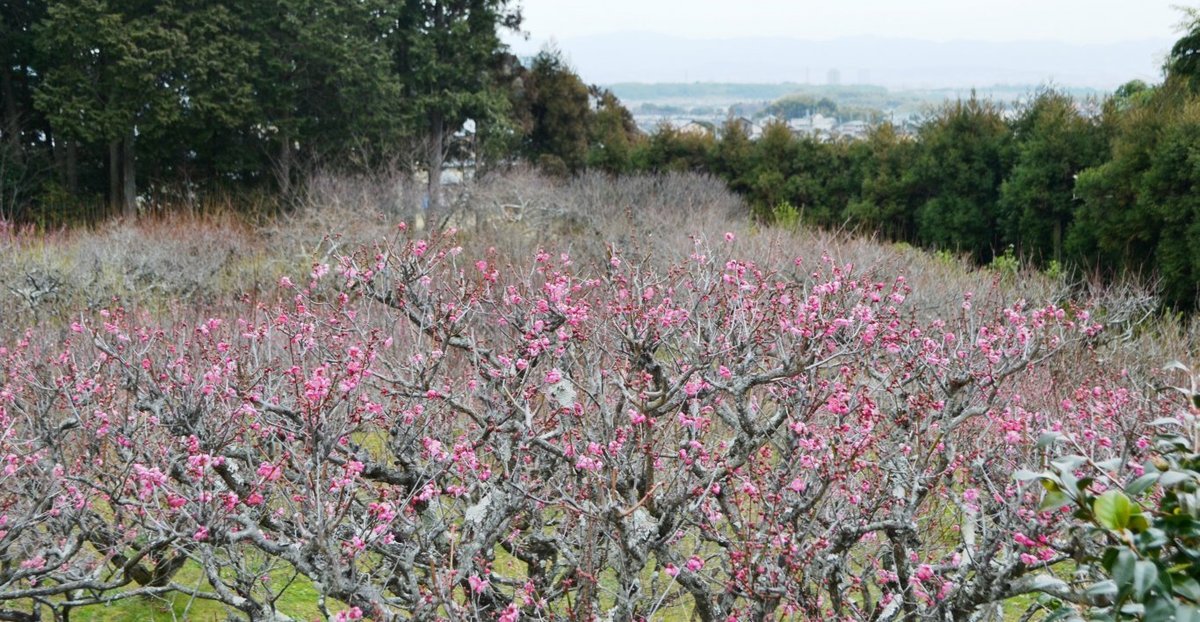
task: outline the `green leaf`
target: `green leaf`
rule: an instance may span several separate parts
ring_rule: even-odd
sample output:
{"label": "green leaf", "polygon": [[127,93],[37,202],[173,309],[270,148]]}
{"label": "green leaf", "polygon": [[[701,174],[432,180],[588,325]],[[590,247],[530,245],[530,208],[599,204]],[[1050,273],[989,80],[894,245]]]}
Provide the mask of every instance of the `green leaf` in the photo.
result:
{"label": "green leaf", "polygon": [[1177,603],[1176,610],[1174,614],[1176,622],[1200,622],[1200,609],[1194,606],[1182,603]]}
{"label": "green leaf", "polygon": [[1145,606],[1140,603],[1129,603],[1120,607],[1119,612],[1124,615],[1135,618],[1141,618],[1145,613]]}
{"label": "green leaf", "polygon": [[1111,580],[1105,580],[1093,584],[1084,590],[1084,594],[1096,600],[1115,600],[1118,592],[1117,585]]}
{"label": "green leaf", "polygon": [[1058,490],[1048,491],[1043,499],[1039,509],[1041,511],[1053,511],[1069,504],[1072,500],[1066,494]]}
{"label": "green leaf", "polygon": [[1026,482],[1044,478],[1048,476],[1048,474],[1044,472],[1038,472],[1022,469],[1018,469],[1013,474],[1013,478],[1017,481],[1022,482]]}
{"label": "green leaf", "polygon": [[1171,599],[1162,597],[1158,594],[1147,599],[1145,605],[1144,620],[1171,620],[1176,612],[1176,608],[1175,604]]}
{"label": "green leaf", "polygon": [[1135,562],[1133,574],[1133,590],[1136,598],[1140,600],[1158,583],[1158,568],[1153,562],[1142,560]]}
{"label": "green leaf", "polygon": [[1170,487],[1180,483],[1194,478],[1194,475],[1190,473],[1173,470],[1163,472],[1159,481],[1163,487]]}
{"label": "green leaf", "polygon": [[1150,526],[1149,521],[1143,513],[1139,511],[1136,511],[1130,515],[1128,526],[1129,530],[1139,534],[1147,531]]}
{"label": "green leaf", "polygon": [[1200,602],[1200,583],[1194,578],[1177,573],[1174,577],[1174,584],[1173,589],[1174,593],[1194,602]]}
{"label": "green leaf", "polygon": [[1074,621],[1079,619],[1075,611],[1069,607],[1058,607],[1048,616],[1044,620],[1044,622],[1058,622],[1066,620]]}
{"label": "green leaf", "polygon": [[1052,460],[1051,464],[1057,470],[1066,475],[1070,474],[1089,461],[1085,458],[1078,455],[1067,455]]}
{"label": "green leaf", "polygon": [[1143,551],[1150,551],[1162,548],[1168,541],[1167,536],[1163,529],[1156,527],[1151,527],[1138,534],[1137,541],[1137,549]]}
{"label": "green leaf", "polygon": [[1125,488],[1125,492],[1131,496],[1135,496],[1139,495],[1146,490],[1158,480],[1161,474],[1154,472],[1149,472],[1131,481]]}
{"label": "green leaf", "polygon": [[1098,523],[1105,528],[1112,530],[1126,529],[1129,525],[1130,517],[1133,512],[1133,505],[1125,494],[1118,490],[1110,490],[1097,497],[1093,504],[1093,512]]}
{"label": "green leaf", "polygon": [[1118,550],[1115,556],[1110,560],[1106,556],[1106,561],[1110,563],[1109,571],[1120,592],[1128,592],[1133,586],[1133,578],[1136,560],[1132,551],[1123,548]]}
{"label": "green leaf", "polygon": [[1036,445],[1037,449],[1044,449],[1064,438],[1064,437],[1061,433],[1051,432],[1044,432],[1039,435]]}

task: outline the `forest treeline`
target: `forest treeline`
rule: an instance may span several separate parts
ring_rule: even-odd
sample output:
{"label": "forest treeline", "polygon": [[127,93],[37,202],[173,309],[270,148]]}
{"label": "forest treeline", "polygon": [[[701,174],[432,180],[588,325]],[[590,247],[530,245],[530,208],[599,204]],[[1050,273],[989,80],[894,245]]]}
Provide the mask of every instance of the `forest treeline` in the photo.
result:
{"label": "forest treeline", "polygon": [[[770,125],[754,140],[735,119],[713,132],[687,132],[665,126],[647,136],[639,133],[630,114],[610,91],[587,84],[553,48],[524,61],[508,52],[499,35],[521,28],[520,8],[508,0],[163,0],[11,0],[0,16],[0,219],[56,224],[187,201],[207,195],[238,196],[233,205],[252,205],[254,197],[285,197],[316,167],[368,171],[391,165],[412,172],[441,169],[446,161],[467,162],[480,174],[522,161],[563,176],[590,169],[614,173],[692,169],[715,174],[744,196],[759,218],[870,232],[888,239],[969,254],[982,263],[1009,254],[1038,267],[1071,267],[1108,276],[1154,275],[1168,306],[1194,308],[1200,275],[1200,23],[1197,14],[1169,55],[1161,85],[1130,81],[1104,100],[1077,100],[1061,90],[1046,88],[1013,110],[976,97],[944,104],[912,136],[880,123],[863,140],[834,141],[795,136],[783,123]],[[440,175],[431,175],[428,197],[438,202]]]}
{"label": "forest treeline", "polygon": [[718,174],[747,199],[760,219],[855,230],[926,247],[964,253],[983,264],[1006,254],[1041,268],[1073,268],[1110,278],[1134,274],[1156,278],[1166,305],[1189,309],[1195,307],[1200,268],[1200,104],[1192,80],[1170,76],[1158,87],[1131,81],[1103,102],[1080,102],[1054,89],[1043,90],[1010,116],[993,102],[975,98],[945,104],[911,136],[886,123],[875,126],[863,140],[832,141],[796,136],[782,123],[771,124],[752,142],[740,124],[730,122],[717,136],[661,129],[634,150],[631,167],[644,170],[702,170]]}
{"label": "forest treeline", "polygon": [[[548,131],[530,119],[546,117],[553,123],[582,123],[632,134],[637,130],[609,92],[585,85],[551,50],[524,65],[503,46],[500,34],[521,28],[519,6],[506,0],[10,0],[0,15],[0,219],[56,224],[112,214],[134,215],[147,204],[202,200],[203,195],[237,196],[234,205],[251,205],[253,196],[287,196],[307,171],[322,168],[366,171],[394,165],[409,170],[440,170],[447,160],[494,163],[545,148],[565,152],[577,135]],[[440,176],[433,175],[429,195],[436,202]],[[567,107],[543,104],[554,97],[567,102]],[[571,169],[586,164],[568,160]]]}

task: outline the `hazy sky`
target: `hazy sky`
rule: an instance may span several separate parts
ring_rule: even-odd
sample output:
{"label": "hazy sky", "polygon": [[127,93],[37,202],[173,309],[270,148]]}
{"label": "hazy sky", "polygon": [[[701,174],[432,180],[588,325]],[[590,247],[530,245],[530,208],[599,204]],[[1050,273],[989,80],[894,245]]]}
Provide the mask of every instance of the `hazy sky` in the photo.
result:
{"label": "hazy sky", "polygon": [[882,35],[938,41],[961,39],[997,41],[1052,40],[1076,43],[1102,43],[1174,36],[1180,13],[1171,7],[1183,0],[521,0],[525,17],[525,30],[535,40],[570,38],[623,31],[648,31],[690,38],[787,37],[822,39],[862,35]]}
{"label": "hazy sky", "polygon": [[[890,86],[972,86],[1001,83],[1034,84],[1047,82],[1109,89],[1132,78],[1156,80],[1169,45],[1177,38],[1182,13],[1172,5],[1200,0],[518,0],[523,8],[525,40],[515,34],[506,37],[515,52],[524,55],[536,53],[546,41],[553,40],[584,79],[602,84],[627,81],[821,82],[838,70],[846,82],[865,81]],[[874,37],[869,41],[858,42],[854,37]]]}

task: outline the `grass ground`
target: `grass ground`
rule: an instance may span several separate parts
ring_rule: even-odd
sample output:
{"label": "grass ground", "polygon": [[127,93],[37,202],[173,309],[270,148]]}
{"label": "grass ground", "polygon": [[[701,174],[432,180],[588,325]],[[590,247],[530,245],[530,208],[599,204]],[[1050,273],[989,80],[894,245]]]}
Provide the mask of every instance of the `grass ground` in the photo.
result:
{"label": "grass ground", "polygon": [[[123,622],[127,621],[168,622],[192,621],[197,622],[223,621],[229,618],[229,611],[221,604],[207,600],[193,598],[187,595],[171,593],[160,597],[135,597],[106,604],[78,608],[71,612],[71,620],[78,622]],[[289,586],[277,602],[277,611],[297,620],[322,620],[318,602],[318,594],[309,581],[300,576]],[[177,583],[207,590],[208,584],[197,566],[189,564],[180,570],[176,578]],[[335,611],[342,609],[330,603],[330,610]],[[287,576],[278,576],[277,580],[287,580]]]}

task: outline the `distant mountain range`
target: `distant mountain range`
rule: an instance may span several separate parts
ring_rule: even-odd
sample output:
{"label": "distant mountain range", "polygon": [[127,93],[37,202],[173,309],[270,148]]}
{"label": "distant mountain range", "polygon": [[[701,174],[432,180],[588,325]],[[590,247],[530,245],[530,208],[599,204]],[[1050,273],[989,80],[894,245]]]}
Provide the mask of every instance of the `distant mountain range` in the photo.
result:
{"label": "distant mountain range", "polygon": [[[1062,86],[1084,86],[1107,90],[1135,78],[1151,81],[1160,79],[1162,62],[1173,41],[1169,39],[1147,39],[1105,44],[1076,44],[1053,41],[950,41],[942,42],[880,37],[859,37],[822,40],[775,38],[688,39],[646,32],[626,32],[565,39],[556,43],[584,79],[591,83],[646,82],[737,82],[744,83],[873,84],[897,88],[949,88],[1006,84],[1035,84],[1051,82]],[[517,41],[512,48],[519,54],[535,54],[544,42],[539,40]]]}

